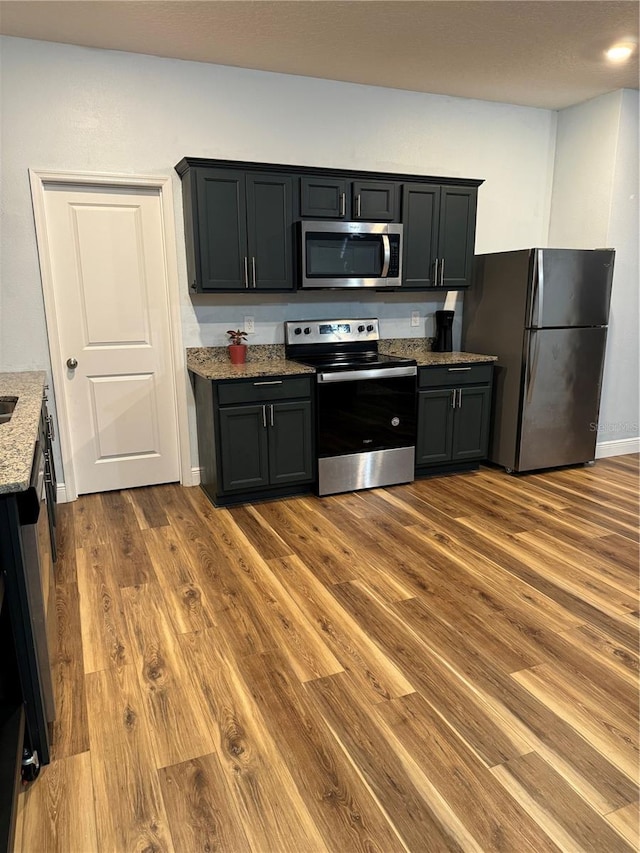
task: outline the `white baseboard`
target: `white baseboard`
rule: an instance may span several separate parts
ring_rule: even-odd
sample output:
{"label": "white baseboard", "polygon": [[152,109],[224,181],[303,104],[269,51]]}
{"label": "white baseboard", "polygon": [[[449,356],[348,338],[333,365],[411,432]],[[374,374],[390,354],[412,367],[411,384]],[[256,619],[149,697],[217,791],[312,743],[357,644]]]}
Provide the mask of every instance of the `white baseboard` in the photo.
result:
{"label": "white baseboard", "polygon": [[195,486],[200,484],[201,480],[201,467],[194,467],[191,469],[192,481],[192,485]]}
{"label": "white baseboard", "polygon": [[67,503],[66,487],[64,483],[58,482],[56,490],[56,503]]}
{"label": "white baseboard", "polygon": [[596,458],[603,458],[634,453],[640,453],[640,437],[635,438],[614,440],[609,441],[598,442],[596,446]]}

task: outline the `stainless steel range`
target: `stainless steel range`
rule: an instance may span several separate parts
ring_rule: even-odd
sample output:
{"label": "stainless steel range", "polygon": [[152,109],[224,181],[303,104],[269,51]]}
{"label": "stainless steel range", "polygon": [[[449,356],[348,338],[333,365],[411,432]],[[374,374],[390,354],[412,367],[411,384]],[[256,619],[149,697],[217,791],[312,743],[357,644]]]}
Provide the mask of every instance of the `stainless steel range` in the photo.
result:
{"label": "stainless steel range", "polygon": [[295,321],[285,323],[286,356],[316,368],[317,398],[318,492],[322,495],[407,482],[414,480],[416,428],[416,360],[378,353],[379,327],[378,319]]}

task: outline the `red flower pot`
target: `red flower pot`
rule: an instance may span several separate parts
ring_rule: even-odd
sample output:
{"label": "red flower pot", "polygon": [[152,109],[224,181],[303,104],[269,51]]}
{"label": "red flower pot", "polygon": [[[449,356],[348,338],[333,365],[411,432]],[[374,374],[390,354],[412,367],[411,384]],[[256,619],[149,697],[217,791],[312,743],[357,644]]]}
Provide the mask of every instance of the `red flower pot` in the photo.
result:
{"label": "red flower pot", "polygon": [[232,364],[242,364],[246,363],[246,354],[247,348],[246,344],[229,344],[228,348],[230,360]]}

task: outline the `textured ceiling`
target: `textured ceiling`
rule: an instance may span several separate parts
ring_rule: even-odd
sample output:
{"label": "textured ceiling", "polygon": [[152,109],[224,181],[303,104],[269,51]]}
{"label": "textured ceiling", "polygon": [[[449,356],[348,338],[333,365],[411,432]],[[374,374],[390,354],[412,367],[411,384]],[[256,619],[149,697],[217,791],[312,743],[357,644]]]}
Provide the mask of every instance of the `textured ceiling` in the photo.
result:
{"label": "textured ceiling", "polygon": [[605,60],[603,51],[617,40],[638,41],[638,2],[555,0],[454,1],[352,0],[346,3],[327,0],[193,2],[124,2],[72,0],[5,0],[0,3],[0,32],[8,35],[395,88],[557,109],[621,88],[638,88],[638,50],[628,64],[616,67]]}

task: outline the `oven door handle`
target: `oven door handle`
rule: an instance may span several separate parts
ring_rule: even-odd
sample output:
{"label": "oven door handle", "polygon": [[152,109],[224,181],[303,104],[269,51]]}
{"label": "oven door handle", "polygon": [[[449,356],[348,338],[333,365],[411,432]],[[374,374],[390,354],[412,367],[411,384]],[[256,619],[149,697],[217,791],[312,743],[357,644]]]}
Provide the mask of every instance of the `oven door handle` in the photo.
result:
{"label": "oven door handle", "polygon": [[369,369],[364,369],[318,373],[317,378],[318,383],[332,383],[358,381],[364,381],[374,379],[391,378],[411,376],[417,375],[417,366],[408,366],[406,367],[397,367]]}

